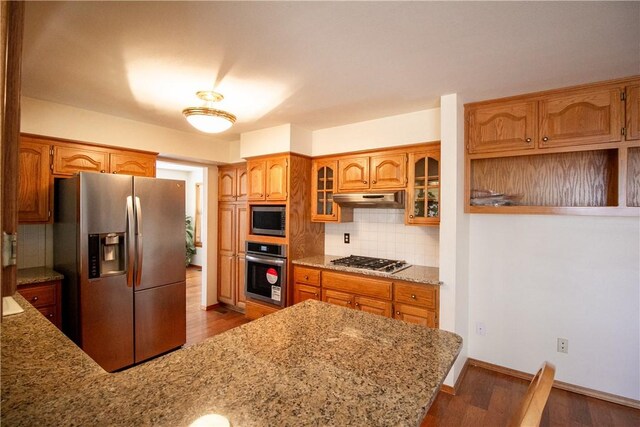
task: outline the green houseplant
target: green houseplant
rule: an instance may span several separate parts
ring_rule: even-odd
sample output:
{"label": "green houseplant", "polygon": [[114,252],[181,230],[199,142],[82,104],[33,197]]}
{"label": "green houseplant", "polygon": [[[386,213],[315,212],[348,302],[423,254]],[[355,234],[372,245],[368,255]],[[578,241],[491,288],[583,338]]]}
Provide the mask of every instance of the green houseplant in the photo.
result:
{"label": "green houseplant", "polygon": [[185,222],[186,228],[186,240],[185,245],[186,249],[185,256],[185,265],[189,266],[191,262],[193,257],[196,253],[196,249],[194,239],[194,235],[193,220],[191,216],[186,216]]}

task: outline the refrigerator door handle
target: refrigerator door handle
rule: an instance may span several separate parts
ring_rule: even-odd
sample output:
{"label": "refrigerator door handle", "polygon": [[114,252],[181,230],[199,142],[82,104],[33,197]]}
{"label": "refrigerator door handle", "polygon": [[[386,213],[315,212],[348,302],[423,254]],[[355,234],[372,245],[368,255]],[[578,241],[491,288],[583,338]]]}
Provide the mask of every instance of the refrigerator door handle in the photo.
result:
{"label": "refrigerator door handle", "polygon": [[140,287],[141,281],[142,270],[143,252],[143,245],[142,222],[142,216],[140,199],[137,195],[135,198],[136,208],[136,228],[137,250],[136,277],[135,285]]}
{"label": "refrigerator door handle", "polygon": [[132,196],[127,196],[126,202],[127,208],[127,243],[126,247],[127,253],[127,287],[133,287],[134,261],[135,247],[134,236],[135,232],[134,228],[133,207]]}

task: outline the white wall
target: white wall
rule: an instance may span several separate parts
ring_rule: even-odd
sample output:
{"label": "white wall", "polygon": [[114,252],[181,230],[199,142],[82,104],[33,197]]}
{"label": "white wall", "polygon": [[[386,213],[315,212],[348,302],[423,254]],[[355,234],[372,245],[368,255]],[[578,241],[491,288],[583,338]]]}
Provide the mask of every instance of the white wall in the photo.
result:
{"label": "white wall", "polygon": [[435,108],[416,112],[336,127],[314,131],[312,137],[312,156],[319,156],[339,153],[420,143],[440,140],[440,108]]}
{"label": "white wall", "polygon": [[[548,216],[472,215],[470,227],[470,328],[474,328],[475,322],[483,322],[486,327],[486,336],[470,334],[470,357],[531,373],[535,372],[545,359],[557,366],[556,376],[558,380],[638,400],[640,396],[640,226],[637,218]],[[569,340],[569,354],[556,353],[556,340],[559,336]]]}
{"label": "white wall", "polygon": [[128,148],[159,152],[166,157],[203,162],[228,162],[231,142],[219,141],[210,136],[184,132],[73,107],[35,99],[24,97],[21,100],[21,131],[23,132]]}
{"label": "white wall", "polygon": [[283,125],[245,133],[241,134],[240,147],[240,157],[244,158],[291,151],[291,124]]}
{"label": "white wall", "polygon": [[[325,254],[338,256],[359,255],[404,260],[412,264],[438,267],[439,237],[439,227],[411,226],[404,225],[404,209],[354,209],[354,221],[337,224],[325,223]],[[350,244],[344,244],[344,233],[350,233]]]}

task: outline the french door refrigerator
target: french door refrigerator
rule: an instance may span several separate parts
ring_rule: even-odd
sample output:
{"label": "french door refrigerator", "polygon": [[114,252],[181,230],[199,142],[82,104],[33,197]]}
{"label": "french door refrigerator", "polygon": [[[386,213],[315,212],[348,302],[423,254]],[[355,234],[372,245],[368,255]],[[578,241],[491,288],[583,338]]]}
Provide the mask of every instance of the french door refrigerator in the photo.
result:
{"label": "french door refrigerator", "polygon": [[63,331],[91,357],[107,371],[112,372],[182,346],[186,340],[185,237],[185,181],[84,172],[69,179],[57,179],[55,184],[54,267],[64,275],[63,290]]}

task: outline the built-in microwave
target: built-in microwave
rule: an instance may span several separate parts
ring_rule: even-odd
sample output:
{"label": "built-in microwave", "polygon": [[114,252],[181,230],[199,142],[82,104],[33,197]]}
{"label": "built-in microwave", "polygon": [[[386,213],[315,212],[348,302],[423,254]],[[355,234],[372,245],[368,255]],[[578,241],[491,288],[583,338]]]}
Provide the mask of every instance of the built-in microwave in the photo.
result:
{"label": "built-in microwave", "polygon": [[286,206],[280,205],[253,205],[250,207],[251,213],[251,218],[250,233],[254,235],[261,235],[285,237],[286,215]]}

